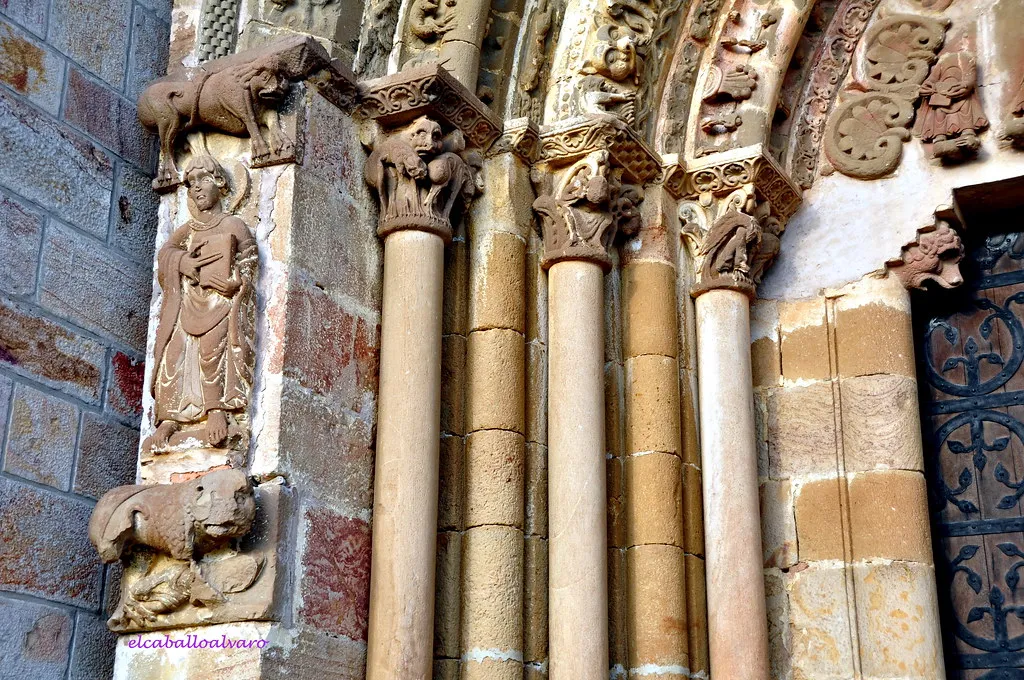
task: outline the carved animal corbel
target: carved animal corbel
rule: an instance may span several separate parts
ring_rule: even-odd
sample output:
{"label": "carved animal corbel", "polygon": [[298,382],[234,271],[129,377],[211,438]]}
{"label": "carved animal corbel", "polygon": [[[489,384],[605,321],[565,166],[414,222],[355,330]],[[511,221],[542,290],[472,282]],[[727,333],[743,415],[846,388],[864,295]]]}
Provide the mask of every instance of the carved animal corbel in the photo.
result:
{"label": "carved animal corbel", "polygon": [[727,134],[736,131],[742,124],[742,116],[738,114],[730,118],[707,118],[701,121],[701,128],[706,134],[715,135]]}
{"label": "carved animal corbel", "polygon": [[[153,188],[158,191],[170,191],[180,183],[174,157],[174,145],[180,134],[194,130],[207,130],[250,137],[252,146],[252,167],[259,167],[292,160],[294,152],[294,142],[285,136],[276,117],[277,109],[288,93],[291,82],[306,79],[324,70],[337,70],[326,50],[310,36],[285,38],[263,48],[251,50],[205,63],[188,78],[171,74],[150,84],[138,100],[138,116],[142,125],[158,133],[162,155]],[[260,126],[268,129],[266,138]],[[335,73],[338,78],[345,78],[339,71]]]}
{"label": "carved animal corbel", "polygon": [[943,288],[953,288],[962,284],[963,278],[958,265],[964,256],[964,249],[960,238],[947,221],[939,219],[934,224],[919,230],[919,235],[916,241],[909,243],[902,248],[900,257],[889,260],[886,264],[886,269],[894,273],[908,289],[925,289],[925,282],[931,281]]}
{"label": "carved animal corbel", "polygon": [[454,28],[457,17],[454,8],[457,0],[445,0],[445,10],[441,6],[441,0],[417,0],[411,9],[409,22],[410,30],[416,37],[427,43],[435,42],[440,39],[448,32]]}

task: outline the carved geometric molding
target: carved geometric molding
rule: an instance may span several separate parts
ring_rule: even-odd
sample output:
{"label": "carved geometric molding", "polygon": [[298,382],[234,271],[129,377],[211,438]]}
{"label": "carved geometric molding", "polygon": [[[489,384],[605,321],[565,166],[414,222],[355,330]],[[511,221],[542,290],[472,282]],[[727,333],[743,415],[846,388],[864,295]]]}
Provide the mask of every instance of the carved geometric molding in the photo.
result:
{"label": "carved geometric molding", "polygon": [[403,125],[425,115],[438,119],[463,132],[469,145],[487,150],[502,132],[501,122],[478,98],[437,63],[431,63],[368,82],[363,84],[363,99],[361,107],[366,116],[389,128]]}
{"label": "carved geometric molding", "polygon": [[627,182],[643,186],[661,177],[661,160],[643,141],[635,131],[614,116],[589,116],[575,118],[555,126],[541,128],[539,161],[555,165],[567,165],[579,160],[594,151],[607,150],[614,166],[623,169]]}
{"label": "carved geometric molding", "polygon": [[527,163],[532,164],[539,158],[540,148],[540,130],[536,123],[528,118],[524,117],[506,121],[501,134],[487,153],[488,157],[509,152],[514,153]]}
{"label": "carved geometric molding", "polygon": [[801,191],[762,145],[758,145],[721,153],[700,159],[687,168],[685,174],[674,170],[665,184],[667,190],[679,199],[697,200],[703,197],[721,197],[745,186],[752,185],[759,199],[770,203],[774,214],[784,223],[793,215],[802,201]]}

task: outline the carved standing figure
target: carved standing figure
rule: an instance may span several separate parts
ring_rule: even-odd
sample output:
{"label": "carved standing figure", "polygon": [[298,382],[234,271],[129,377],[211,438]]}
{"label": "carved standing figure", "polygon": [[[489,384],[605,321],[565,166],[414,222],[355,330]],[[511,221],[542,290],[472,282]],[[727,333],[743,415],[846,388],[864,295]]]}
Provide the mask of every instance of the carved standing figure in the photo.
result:
{"label": "carved standing figure", "polygon": [[988,127],[976,90],[976,62],[973,53],[966,51],[943,54],[921,87],[922,101],[915,126],[915,132],[926,142],[933,142],[933,154],[939,158],[953,160],[963,159],[975,154],[980,145],[976,132]]}
{"label": "carved standing figure", "polygon": [[1010,115],[1006,125],[1006,135],[1016,146],[1024,146],[1024,81],[1022,81],[1019,87],[1012,97]]}
{"label": "carved standing figure", "polygon": [[254,287],[257,270],[257,243],[251,231],[240,218],[224,212],[220,202],[228,192],[227,177],[218,162],[208,155],[193,158],[184,170],[192,219],[174,231],[158,253],[158,280],[164,293],[154,349],[155,368],[152,382],[155,401],[156,430],[145,446],[156,452],[194,438],[211,447],[223,446],[241,447],[246,439],[247,408],[252,384],[254,352]]}

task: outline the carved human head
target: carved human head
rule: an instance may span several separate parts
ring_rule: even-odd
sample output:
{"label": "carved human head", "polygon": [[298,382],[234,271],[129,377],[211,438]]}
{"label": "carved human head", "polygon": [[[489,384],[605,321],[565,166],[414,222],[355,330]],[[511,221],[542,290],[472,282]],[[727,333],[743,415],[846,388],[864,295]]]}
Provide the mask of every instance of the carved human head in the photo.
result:
{"label": "carved human head", "polygon": [[196,480],[195,495],[191,507],[191,512],[195,525],[197,542],[202,543],[217,544],[229,539],[239,537],[247,533],[255,517],[256,509],[252,488],[248,478],[244,472],[239,470],[215,470]]}
{"label": "carved human head", "polygon": [[210,155],[199,155],[190,159],[184,170],[184,180],[188,190],[188,196],[198,209],[205,212],[210,210],[219,205],[220,199],[227,195],[230,189],[226,174],[221,165]]}
{"label": "carved human head", "polygon": [[442,150],[443,140],[441,128],[439,124],[425,116],[421,116],[402,132],[406,142],[419,156],[424,157],[436,154]]}
{"label": "carved human head", "polygon": [[935,230],[919,235],[918,241],[905,249],[902,256],[902,266],[895,267],[896,273],[907,288],[924,289],[925,281],[932,281],[944,288],[952,288],[960,285],[963,281],[959,266],[964,253],[962,242],[956,232],[945,221],[938,221]]}
{"label": "carved human head", "polygon": [[635,39],[630,33],[610,25],[599,28],[597,35],[598,42],[595,48],[595,60],[594,67],[596,71],[616,81],[624,81],[632,75],[636,75],[636,62],[637,56]]}

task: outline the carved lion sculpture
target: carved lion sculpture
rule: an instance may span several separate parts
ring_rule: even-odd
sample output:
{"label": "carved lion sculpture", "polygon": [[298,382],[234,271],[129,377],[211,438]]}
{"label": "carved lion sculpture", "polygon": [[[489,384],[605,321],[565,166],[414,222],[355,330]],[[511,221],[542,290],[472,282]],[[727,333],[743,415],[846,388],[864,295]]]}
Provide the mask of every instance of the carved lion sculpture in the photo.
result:
{"label": "carved lion sculpture", "polygon": [[[150,84],[138,99],[138,116],[141,124],[159,134],[162,160],[152,187],[158,191],[171,189],[178,184],[178,171],[173,157],[174,143],[179,134],[203,127],[234,135],[250,135],[254,167],[265,164],[274,157],[291,154],[292,144],[279,129],[276,118],[276,108],[287,94],[292,81],[303,80],[331,66],[330,56],[313,38],[305,36],[282,39],[266,47],[214,60],[196,70],[190,80],[178,75],[169,75]],[[270,138],[269,144],[259,129],[264,113],[271,113],[272,124],[266,125]]]}
{"label": "carved lion sculpture", "polygon": [[903,247],[901,257],[887,262],[888,268],[893,271],[907,288],[916,289],[925,289],[925,281],[931,281],[943,288],[953,288],[958,286],[964,281],[958,265],[964,254],[963,244],[958,234],[944,220],[937,220],[935,228],[931,230],[920,233],[917,241]]}
{"label": "carved lion sculpture", "polygon": [[252,486],[246,474],[239,470],[216,470],[194,480],[166,485],[128,485],[112,489],[99,500],[89,521],[89,536],[104,563],[116,561],[132,546],[146,546],[175,559],[191,561],[199,554],[212,550],[248,533],[255,518],[256,508]]}

